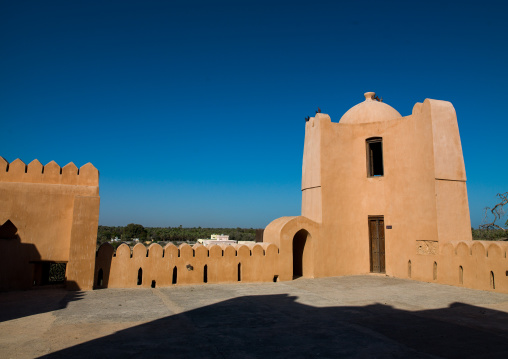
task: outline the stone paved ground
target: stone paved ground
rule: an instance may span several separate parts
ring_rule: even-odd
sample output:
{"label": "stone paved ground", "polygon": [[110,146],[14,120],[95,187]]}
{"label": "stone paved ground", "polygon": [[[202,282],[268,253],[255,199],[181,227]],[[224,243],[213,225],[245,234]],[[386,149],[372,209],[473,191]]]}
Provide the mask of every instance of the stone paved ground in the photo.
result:
{"label": "stone paved ground", "polygon": [[69,292],[59,289],[0,293],[0,358],[30,358],[34,357],[123,358],[157,357],[180,358],[336,358],[344,357],[363,358],[508,358],[508,295],[370,275],[314,279],[300,279],[290,282],[254,284],[212,284],[149,289],[109,289],[85,292]]}

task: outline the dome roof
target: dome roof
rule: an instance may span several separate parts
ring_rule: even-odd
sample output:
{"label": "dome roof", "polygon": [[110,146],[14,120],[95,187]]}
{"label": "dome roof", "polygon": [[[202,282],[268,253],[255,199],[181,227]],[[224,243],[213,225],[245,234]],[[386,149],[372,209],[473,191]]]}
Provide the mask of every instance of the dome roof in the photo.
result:
{"label": "dome roof", "polygon": [[368,92],[364,94],[366,100],[356,105],[347,111],[341,118],[339,122],[343,124],[355,124],[368,123],[391,120],[402,117],[399,112],[390,106],[384,103],[374,99],[376,93],[372,92]]}

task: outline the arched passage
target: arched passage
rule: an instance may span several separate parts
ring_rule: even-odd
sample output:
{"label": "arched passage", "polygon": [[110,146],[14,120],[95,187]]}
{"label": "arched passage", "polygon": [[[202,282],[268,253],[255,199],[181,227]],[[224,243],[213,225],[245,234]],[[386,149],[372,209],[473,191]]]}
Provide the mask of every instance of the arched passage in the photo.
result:
{"label": "arched passage", "polygon": [[313,259],[312,246],[311,235],[305,229],[301,229],[294,235],[293,240],[292,246],[293,260],[293,278],[304,277],[313,277]]}

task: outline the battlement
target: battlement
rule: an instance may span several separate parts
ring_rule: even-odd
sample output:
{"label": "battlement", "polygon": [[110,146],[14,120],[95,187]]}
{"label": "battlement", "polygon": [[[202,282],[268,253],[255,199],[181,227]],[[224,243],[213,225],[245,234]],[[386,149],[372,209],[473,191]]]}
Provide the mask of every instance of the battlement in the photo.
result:
{"label": "battlement", "polygon": [[179,284],[222,283],[245,282],[269,282],[278,280],[278,259],[279,251],[276,245],[269,243],[258,243],[250,245],[218,245],[214,244],[207,246],[199,244],[192,246],[184,244],[177,247],[172,244],[167,244],[164,248],[155,243],[147,248],[141,243],[135,245],[132,250],[128,245],[122,244],[115,250],[108,242],[100,246],[96,254],[95,275],[95,287],[119,288],[161,286],[167,286]]}
{"label": "battlement", "polygon": [[491,290],[508,293],[508,242],[503,242],[462,240],[447,243],[443,245],[439,254],[431,255],[416,255],[408,259],[408,277],[413,279],[465,287],[474,289]]}
{"label": "battlement", "polygon": [[61,168],[54,160],[44,166],[36,159],[31,162],[27,165],[19,159],[17,159],[10,163],[6,161],[3,157],[0,157],[0,182],[15,182],[30,183],[53,184],[88,186],[99,186],[99,172],[91,163],[87,163],[78,169],[74,163],[69,163]]}

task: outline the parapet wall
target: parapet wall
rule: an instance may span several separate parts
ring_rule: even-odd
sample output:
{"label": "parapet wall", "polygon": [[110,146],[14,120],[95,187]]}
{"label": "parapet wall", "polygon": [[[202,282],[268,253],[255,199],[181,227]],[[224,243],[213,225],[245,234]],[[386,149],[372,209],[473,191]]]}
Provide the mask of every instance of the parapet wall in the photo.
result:
{"label": "parapet wall", "polygon": [[439,254],[435,255],[423,255],[417,254],[407,260],[408,270],[407,277],[412,279],[477,289],[508,293],[508,243],[504,242],[478,241],[455,241],[443,245]]}
{"label": "parapet wall", "polygon": [[31,162],[27,165],[19,159],[14,160],[12,163],[8,163],[4,158],[0,157],[0,182],[42,183],[47,184],[79,185],[82,186],[99,186],[99,172],[91,163],[87,163],[78,169],[72,162],[61,168],[56,162],[52,161],[44,166],[36,159]]}
{"label": "parapet wall", "polygon": [[186,284],[250,282],[267,282],[278,281],[278,249],[276,245],[267,243],[261,243],[250,245],[217,245],[205,246],[198,244],[191,247],[187,244],[183,244],[178,247],[170,243],[163,248],[158,244],[152,244],[147,248],[142,244],[137,244],[132,250],[125,244],[121,244],[115,252],[113,247],[106,242],[98,250],[96,256],[94,284],[96,288],[107,288],[158,287]]}

